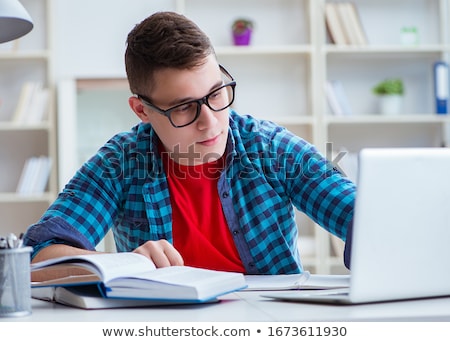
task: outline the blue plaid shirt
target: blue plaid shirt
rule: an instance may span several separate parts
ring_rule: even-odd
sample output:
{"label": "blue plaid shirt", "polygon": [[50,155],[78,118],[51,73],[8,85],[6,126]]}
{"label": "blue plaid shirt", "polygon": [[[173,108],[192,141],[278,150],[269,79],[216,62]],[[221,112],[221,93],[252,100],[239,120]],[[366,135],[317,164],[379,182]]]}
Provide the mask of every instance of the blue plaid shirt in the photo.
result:
{"label": "blue plaid shirt", "polygon": [[[352,221],[355,192],[355,185],[344,177],[309,143],[285,129],[269,121],[261,121],[249,116],[242,116],[231,110],[225,169],[218,182],[218,190],[224,213],[241,259],[248,274],[274,274],[303,272],[297,245],[298,232],[295,220],[294,206],[331,233],[345,240],[348,227]],[[116,246],[119,252],[131,251],[146,241],[164,239],[172,242],[172,228],[170,196],[162,162],[158,150],[158,139],[150,124],[139,124],[130,131],[116,135],[82,166],[39,221],[28,229],[24,240],[26,244],[34,247],[34,255],[43,247],[56,243],[63,243],[91,250],[100,242],[109,229],[113,229]]]}

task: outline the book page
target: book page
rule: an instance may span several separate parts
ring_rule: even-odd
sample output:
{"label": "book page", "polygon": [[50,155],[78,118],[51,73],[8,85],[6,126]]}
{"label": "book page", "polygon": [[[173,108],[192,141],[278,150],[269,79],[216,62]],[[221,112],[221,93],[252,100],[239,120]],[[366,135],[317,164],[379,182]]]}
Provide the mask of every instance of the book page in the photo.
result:
{"label": "book page", "polygon": [[139,298],[152,299],[200,301],[210,300],[220,295],[242,289],[246,286],[244,276],[240,273],[220,271],[184,266],[161,267],[154,271],[143,272],[130,277],[119,277],[110,281],[105,284],[107,289],[106,296],[110,298]]}
{"label": "book page", "polygon": [[156,267],[152,261],[146,257],[140,254],[130,252],[126,253],[102,253],[85,255],[85,259],[94,263],[100,269],[104,282],[108,282],[108,280],[117,277],[122,277],[156,269]]}
{"label": "book page", "polygon": [[350,275],[332,275],[310,274],[307,270],[301,274],[275,275],[246,275],[245,278],[248,286],[246,291],[267,290],[289,290],[312,289],[328,289],[349,287],[350,279]]}
{"label": "book page", "polygon": [[308,280],[305,284],[306,288],[317,289],[325,289],[342,288],[346,288],[350,286],[350,275],[331,275],[315,274],[311,274]]}
{"label": "book page", "polygon": [[[41,272],[45,272],[45,279],[47,280],[32,282],[31,285],[33,287],[39,287],[55,285],[62,284],[72,284],[93,283],[97,283],[101,281],[100,277],[97,270],[93,267],[86,267],[86,265],[80,266],[77,264],[71,263],[65,264],[61,264],[51,265],[44,268],[33,270],[33,274]],[[64,276],[60,276],[63,274],[67,274],[69,271],[70,275]]]}
{"label": "book page", "polygon": [[31,265],[31,272],[53,265],[71,263],[81,267],[85,263],[89,263],[88,267],[91,271],[93,266],[94,267],[105,283],[110,279],[120,276],[127,276],[151,270],[155,270],[156,268],[153,262],[145,256],[135,253],[130,252],[126,253],[101,253],[61,257],[43,261]]}
{"label": "book page", "polygon": [[275,290],[283,290],[300,289],[304,283],[308,280],[310,272],[306,271],[300,274],[294,274],[272,275],[245,275],[244,277],[248,286],[244,291]]}

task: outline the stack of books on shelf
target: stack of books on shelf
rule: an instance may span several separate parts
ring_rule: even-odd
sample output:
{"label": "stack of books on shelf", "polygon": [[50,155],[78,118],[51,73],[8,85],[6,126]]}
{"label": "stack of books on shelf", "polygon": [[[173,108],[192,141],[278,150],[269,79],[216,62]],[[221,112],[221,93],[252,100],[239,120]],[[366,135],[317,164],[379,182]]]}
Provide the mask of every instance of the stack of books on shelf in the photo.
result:
{"label": "stack of books on shelf", "polygon": [[23,195],[41,194],[45,191],[49,178],[51,170],[51,159],[47,156],[41,156],[37,157],[32,157],[26,160],[25,164],[22,171],[17,187],[16,192]]}
{"label": "stack of books on shelf", "polygon": [[12,117],[11,122],[19,124],[36,124],[45,121],[47,118],[49,103],[49,89],[44,87],[43,86],[42,82],[36,81],[28,81],[23,84],[16,107],[15,111]]}
{"label": "stack of books on shelf", "polygon": [[342,82],[338,80],[327,80],[325,84],[325,92],[328,103],[332,114],[338,116],[353,115],[353,112],[343,86]]}
{"label": "stack of books on shelf", "polygon": [[325,4],[325,18],[327,30],[332,42],[337,45],[367,45],[368,41],[360,19],[358,11],[355,4],[351,2],[329,2]]}

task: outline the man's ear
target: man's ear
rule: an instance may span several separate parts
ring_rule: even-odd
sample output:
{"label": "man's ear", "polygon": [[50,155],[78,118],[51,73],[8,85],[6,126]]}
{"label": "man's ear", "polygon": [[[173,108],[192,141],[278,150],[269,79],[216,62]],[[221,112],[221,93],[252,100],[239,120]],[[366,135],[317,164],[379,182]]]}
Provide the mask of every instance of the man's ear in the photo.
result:
{"label": "man's ear", "polygon": [[129,99],[129,105],[130,107],[133,111],[139,118],[142,122],[147,123],[149,122],[149,118],[147,113],[144,112],[144,108],[145,108],[140,99],[135,96],[131,96]]}

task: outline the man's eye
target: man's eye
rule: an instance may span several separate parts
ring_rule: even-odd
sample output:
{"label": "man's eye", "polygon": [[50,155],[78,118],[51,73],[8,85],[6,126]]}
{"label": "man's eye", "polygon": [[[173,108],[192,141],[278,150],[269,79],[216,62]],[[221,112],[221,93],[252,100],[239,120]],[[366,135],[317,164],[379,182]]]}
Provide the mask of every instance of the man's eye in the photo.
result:
{"label": "man's eye", "polygon": [[222,92],[222,89],[220,89],[218,90],[213,93],[209,95],[209,99],[214,99],[220,97]]}
{"label": "man's eye", "polygon": [[173,110],[173,112],[178,113],[188,112],[192,111],[195,105],[195,103],[188,103],[180,106]]}

